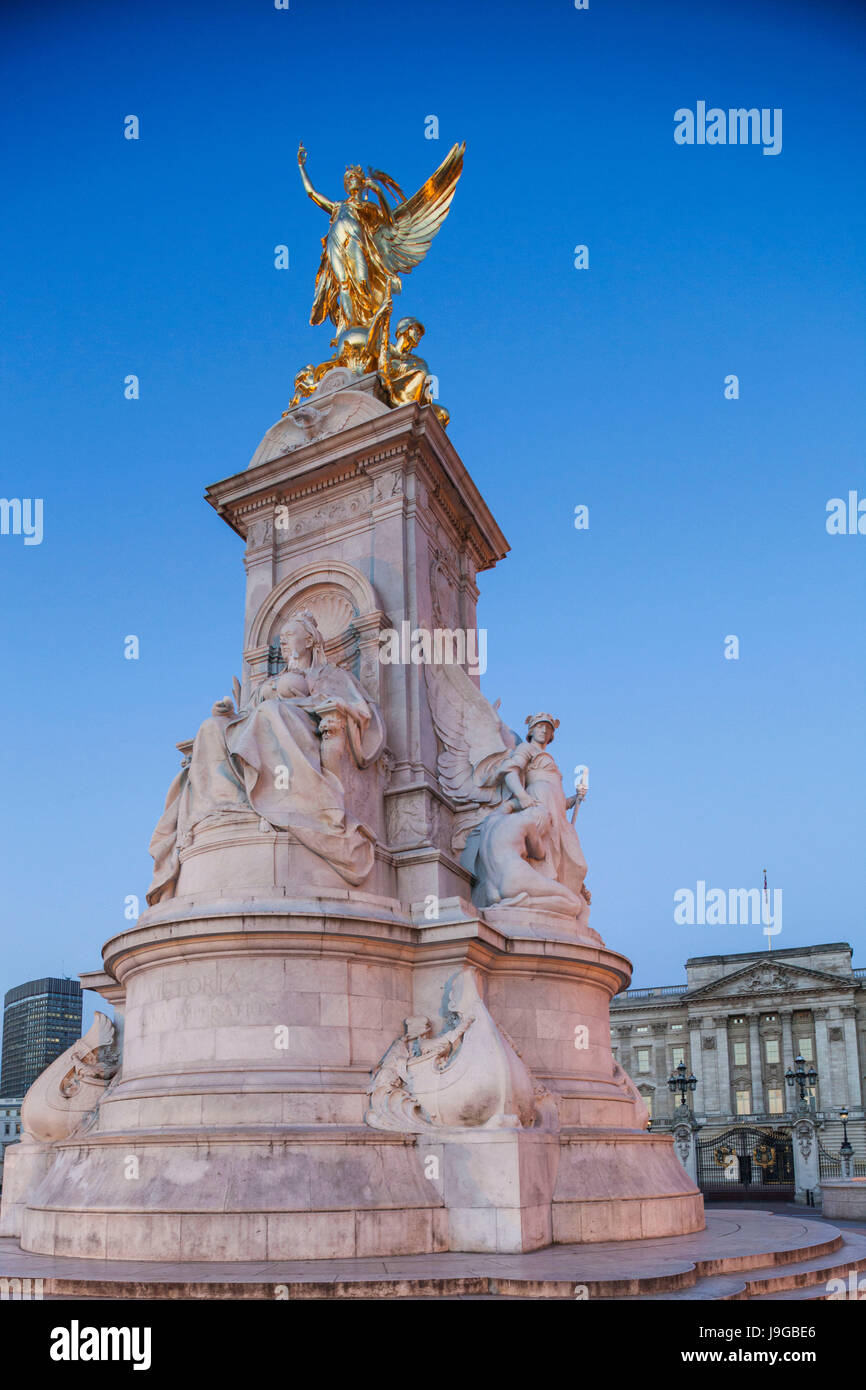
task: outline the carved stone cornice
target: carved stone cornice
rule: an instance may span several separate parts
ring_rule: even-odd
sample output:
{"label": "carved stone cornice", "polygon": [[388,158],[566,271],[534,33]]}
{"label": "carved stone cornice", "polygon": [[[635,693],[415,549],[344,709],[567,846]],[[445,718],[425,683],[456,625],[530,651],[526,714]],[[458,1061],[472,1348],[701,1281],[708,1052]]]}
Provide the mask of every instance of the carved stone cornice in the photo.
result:
{"label": "carved stone cornice", "polygon": [[279,457],[263,462],[216,482],[206,489],[206,499],[232,528],[245,539],[250,519],[263,509],[313,495],[358,480],[383,463],[399,459],[407,473],[423,473],[429,480],[429,492],[461,544],[471,552],[474,565],[478,570],[490,568],[509,551],[506,540],[431,407],[412,404],[394,409],[333,434],[315,439]]}

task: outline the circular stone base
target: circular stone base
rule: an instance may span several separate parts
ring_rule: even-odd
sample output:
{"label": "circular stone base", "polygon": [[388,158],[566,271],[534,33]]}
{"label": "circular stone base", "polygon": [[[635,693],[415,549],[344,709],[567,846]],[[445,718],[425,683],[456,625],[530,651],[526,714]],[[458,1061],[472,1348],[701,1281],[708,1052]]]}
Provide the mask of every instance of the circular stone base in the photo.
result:
{"label": "circular stone base", "polygon": [[[594,942],[507,939],[477,921],[426,930],[406,919],[388,897],[332,890],[323,898],[312,888],[309,900],[249,896],[244,902],[189,897],[155,907],[104,947],[105,974],[123,994],[123,1065],[85,1130],[51,1147],[47,1167],[19,1185],[20,1237],[26,1250],[99,1259],[192,1260],[345,1259],[436,1254],[443,1251],[526,1252],[561,1242],[599,1242],[681,1234],[703,1227],[703,1201],[675,1154],[671,1137],[641,1130],[636,1092],[614,1068],[609,1035],[609,1000],[629,977],[628,961]],[[475,971],[493,1024],[502,1028],[559,1118],[536,1128],[470,1126],[419,1134],[376,1130],[364,1122],[372,1076],[410,1018],[426,1018],[436,1037],[447,1025],[450,982],[467,967]]]}
{"label": "circular stone base", "polygon": [[708,1210],[706,1230],[691,1235],[609,1244],[563,1245],[520,1255],[429,1254],[392,1259],[385,1273],[380,1258],[332,1259],[209,1264],[186,1262],[162,1267],[158,1273],[136,1259],[92,1261],[22,1252],[14,1240],[0,1238],[0,1278],[42,1280],[41,1295],[64,1298],[217,1300],[454,1298],[617,1299],[733,1300],[841,1297],[833,1280],[845,1284],[853,1271],[866,1269],[866,1237],[820,1220],[726,1208]]}
{"label": "circular stone base", "polygon": [[703,1201],[674,1154],[670,1137],[634,1131],[566,1131],[559,1135],[530,1130],[443,1130],[415,1136],[352,1127],[318,1126],[187,1130],[93,1134],[52,1147],[52,1164],[28,1198],[21,1215],[21,1246],[30,1251],[97,1259],[184,1260],[348,1259],[456,1251],[523,1252],[557,1243],[620,1241],[688,1233],[704,1227]]}

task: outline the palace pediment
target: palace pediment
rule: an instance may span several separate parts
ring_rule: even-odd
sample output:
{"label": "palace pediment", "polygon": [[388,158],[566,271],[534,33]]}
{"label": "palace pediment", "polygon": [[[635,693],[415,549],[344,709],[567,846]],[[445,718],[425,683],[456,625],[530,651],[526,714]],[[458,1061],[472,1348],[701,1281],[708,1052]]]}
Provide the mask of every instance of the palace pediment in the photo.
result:
{"label": "palace pediment", "polygon": [[766,961],[752,964],[688,992],[682,997],[690,1003],[694,1000],[717,1000],[780,994],[825,992],[838,993],[851,989],[855,982],[845,977],[784,962]]}

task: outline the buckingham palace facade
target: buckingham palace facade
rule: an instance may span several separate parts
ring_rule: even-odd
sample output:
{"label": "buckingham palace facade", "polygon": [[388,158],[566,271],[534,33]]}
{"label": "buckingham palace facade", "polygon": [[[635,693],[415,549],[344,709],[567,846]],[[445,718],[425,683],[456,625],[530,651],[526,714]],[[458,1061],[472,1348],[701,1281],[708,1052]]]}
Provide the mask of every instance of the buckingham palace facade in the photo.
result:
{"label": "buckingham palace facade", "polygon": [[837,1151],[843,1133],[838,1111],[849,1109],[848,1135],[858,1156],[866,1155],[866,1128],[863,1105],[866,1076],[866,969],[852,967],[852,948],[846,942],[690,958],[686,963],[686,984],[625,990],[610,1005],[613,1052],[647,1101],[654,1128],[670,1128],[679,1097],[670,1094],[667,1079],[681,1061],[699,1082],[690,1103],[696,1119],[709,1135],[741,1122],[782,1128],[791,1122],[800,1091],[784,1079],[799,1054],[818,1074],[811,1094],[825,1145]]}

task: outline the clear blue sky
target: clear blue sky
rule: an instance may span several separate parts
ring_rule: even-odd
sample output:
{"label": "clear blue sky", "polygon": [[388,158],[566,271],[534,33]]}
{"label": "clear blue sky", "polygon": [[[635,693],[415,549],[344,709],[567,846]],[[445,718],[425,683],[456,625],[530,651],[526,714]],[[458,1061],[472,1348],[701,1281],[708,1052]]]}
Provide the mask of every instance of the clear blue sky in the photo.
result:
{"label": "clear blue sky", "polygon": [[[191,735],[239,670],[244,581],[240,542],[202,499],[204,486],[243,467],[288,402],[294,372],[327,354],[327,329],[307,325],[323,217],[302,194],[294,155],[302,137],[315,184],[334,193],[348,161],[384,168],[408,189],[418,186],[456,140],[467,140],[466,166],[449,218],[423,266],[407,279],[402,307],[427,323],[425,349],[452,415],[451,437],[513,546],[509,558],[482,579],[481,621],[490,631],[486,691],[516,728],[531,709],[552,708],[563,721],[554,748],[564,769],[588,763],[591,792],[580,817],[597,929],[634,959],[636,985],[680,981],[686,956],[764,947],[759,928],[675,926],[672,894],[682,886],[754,887],[764,865],[785,899],[781,946],[848,939],[864,965],[864,536],[828,537],[826,500],[866,486],[863,458],[863,10],[853,5],[594,1],[581,13],[567,0],[488,4],[292,0],[287,13],[262,0],[122,5],[5,4],[0,45],[3,158],[2,494],[45,499],[44,543],[0,536],[4,689],[2,990],[29,977],[97,968],[103,940],[124,926],[123,899],[149,885],[147,843],[178,761],[174,743]],[[696,104],[783,108],[783,150],[675,145],[673,113]],[[140,375],[141,400],[123,399],[125,374]],[[123,637],[140,636],[141,660],[123,660]],[[123,118],[139,115],[141,140],[123,140]],[[290,246],[291,270],[273,268],[275,244]],[[590,506],[590,530],[573,529],[575,504]],[[572,268],[577,243],[590,246],[590,270]],[[740,637],[740,661],[723,659],[725,635]],[[740,400],[723,399],[726,374],[740,376]],[[439,143],[423,138],[427,114],[440,118]]]}

